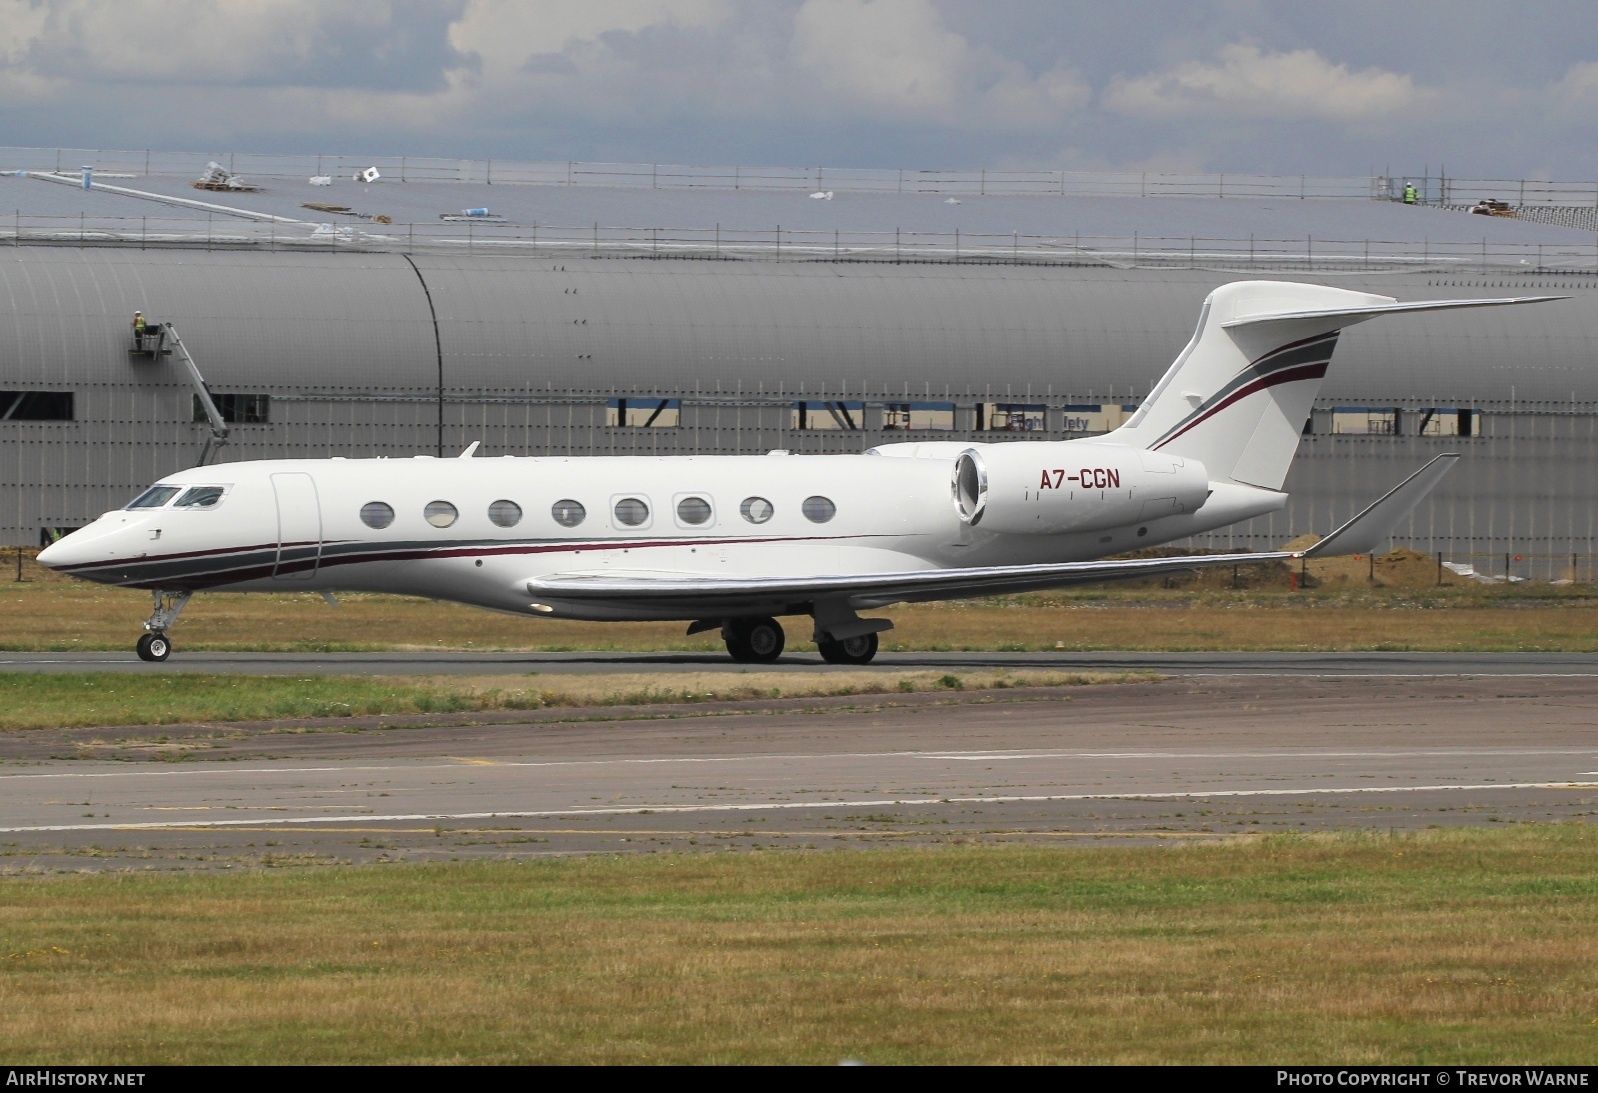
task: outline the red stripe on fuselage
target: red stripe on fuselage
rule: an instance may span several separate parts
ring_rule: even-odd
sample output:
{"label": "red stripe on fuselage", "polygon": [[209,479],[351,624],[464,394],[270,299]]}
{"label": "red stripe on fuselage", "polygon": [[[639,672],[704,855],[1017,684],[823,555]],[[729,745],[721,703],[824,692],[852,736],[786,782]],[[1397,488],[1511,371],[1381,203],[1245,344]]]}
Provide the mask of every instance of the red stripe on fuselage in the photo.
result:
{"label": "red stripe on fuselage", "polygon": [[1223,410],[1250,395],[1284,383],[1323,378],[1329,366],[1329,360],[1289,368],[1257,380],[1239,389],[1201,415],[1155,446],[1155,450],[1162,448]]}

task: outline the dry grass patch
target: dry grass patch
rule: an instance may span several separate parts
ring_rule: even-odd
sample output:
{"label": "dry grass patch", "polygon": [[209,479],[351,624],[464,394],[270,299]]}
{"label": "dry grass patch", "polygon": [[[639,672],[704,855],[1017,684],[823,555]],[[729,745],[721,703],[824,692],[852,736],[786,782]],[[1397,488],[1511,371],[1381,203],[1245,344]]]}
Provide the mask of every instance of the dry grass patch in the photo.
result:
{"label": "dry grass patch", "polygon": [[20,1063],[455,1062],[866,1062],[1359,1063],[1586,1063],[1598,1009],[1598,831],[1580,826],[1428,832],[1414,837],[1271,838],[1224,845],[1096,849],[1020,847],[662,856],[157,877],[135,875],[6,881],[0,911],[0,953],[8,953],[0,1053]]}
{"label": "dry grass patch", "polygon": [[[900,605],[884,610],[896,627],[881,637],[885,650],[1277,650],[1598,651],[1598,599],[1591,586],[1449,584],[1365,585],[1352,559],[1324,560],[1323,587],[1307,592],[1287,592],[1285,567],[1244,567],[1241,588],[1231,588],[1231,570],[1208,571],[1198,580],[1179,579],[1171,589],[1156,581],[992,600]],[[604,623],[522,618],[407,597],[361,594],[342,595],[336,610],[311,593],[249,594],[212,593],[195,596],[172,635],[178,650],[343,651],[389,650],[676,651],[722,652],[722,643],[714,632],[688,637],[683,623]],[[0,583],[0,650],[130,650],[151,607],[146,593],[83,584],[29,566],[29,583]],[[1433,562],[1407,551],[1378,558],[1378,582],[1386,568],[1409,579]],[[790,627],[794,648],[804,650],[805,619]]]}
{"label": "dry grass patch", "polygon": [[931,691],[999,690],[1022,686],[1063,687],[1149,680],[1151,673],[1081,673],[1003,670],[974,672],[832,672],[796,674],[778,672],[532,676],[333,676],[283,677],[242,675],[91,673],[0,673],[0,730],[349,717],[390,714],[457,713],[496,710],[695,703],[749,699],[891,694]]}

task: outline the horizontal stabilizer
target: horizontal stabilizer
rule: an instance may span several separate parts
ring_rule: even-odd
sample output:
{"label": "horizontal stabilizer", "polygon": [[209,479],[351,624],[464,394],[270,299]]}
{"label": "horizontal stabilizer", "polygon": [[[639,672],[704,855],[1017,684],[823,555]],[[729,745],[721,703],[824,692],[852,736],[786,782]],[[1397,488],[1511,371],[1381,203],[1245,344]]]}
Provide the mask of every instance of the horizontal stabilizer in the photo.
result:
{"label": "horizontal stabilizer", "polygon": [[1225,329],[1232,329],[1316,319],[1332,319],[1345,320],[1340,326],[1351,325],[1376,316],[1399,313],[1410,313],[1523,304],[1561,300],[1571,298],[1566,296],[1536,296],[1530,297],[1433,301],[1421,301],[1352,307],[1265,312],[1255,316],[1243,315],[1220,324]]}
{"label": "horizontal stabilizer", "polygon": [[1303,553],[1309,557],[1374,553],[1386,540],[1397,526],[1415,507],[1454,467],[1460,458],[1456,452],[1438,456],[1349,521]]}

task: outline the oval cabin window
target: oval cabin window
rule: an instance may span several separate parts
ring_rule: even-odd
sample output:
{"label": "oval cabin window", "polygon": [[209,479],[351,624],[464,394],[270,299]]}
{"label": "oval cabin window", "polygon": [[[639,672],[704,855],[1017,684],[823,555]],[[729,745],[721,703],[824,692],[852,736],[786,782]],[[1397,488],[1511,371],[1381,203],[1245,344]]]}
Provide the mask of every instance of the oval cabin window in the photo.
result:
{"label": "oval cabin window", "polygon": [[774,507],[770,501],[762,497],[754,496],[745,499],[740,506],[741,515],[749,522],[755,524],[762,524],[768,521],[774,515]]}
{"label": "oval cabin window", "polygon": [[819,495],[809,497],[803,502],[802,509],[803,515],[811,521],[819,524],[828,522],[836,515],[836,506],[830,499]]}
{"label": "oval cabin window", "polygon": [[701,525],[707,522],[712,514],[712,509],[708,501],[700,497],[688,497],[681,500],[677,506],[677,514],[680,521],[685,524],[692,525]]}
{"label": "oval cabin window", "polygon": [[556,523],[564,527],[572,528],[581,524],[586,516],[585,506],[575,500],[565,499],[555,502],[551,509],[552,516]]}
{"label": "oval cabin window", "polygon": [[386,503],[374,501],[363,505],[360,511],[360,518],[365,525],[374,529],[382,529],[391,525],[395,517],[394,509]]}
{"label": "oval cabin window", "polygon": [[458,511],[454,505],[446,501],[438,500],[426,504],[424,511],[424,516],[428,523],[437,528],[447,528],[454,524],[458,517]]}
{"label": "oval cabin window", "polygon": [[492,523],[499,527],[506,528],[514,527],[521,521],[523,514],[521,507],[513,501],[507,500],[497,500],[488,507],[488,516]]}
{"label": "oval cabin window", "polygon": [[636,527],[645,523],[649,517],[649,509],[645,502],[637,498],[624,498],[616,503],[613,511],[617,522],[622,525],[629,527]]}

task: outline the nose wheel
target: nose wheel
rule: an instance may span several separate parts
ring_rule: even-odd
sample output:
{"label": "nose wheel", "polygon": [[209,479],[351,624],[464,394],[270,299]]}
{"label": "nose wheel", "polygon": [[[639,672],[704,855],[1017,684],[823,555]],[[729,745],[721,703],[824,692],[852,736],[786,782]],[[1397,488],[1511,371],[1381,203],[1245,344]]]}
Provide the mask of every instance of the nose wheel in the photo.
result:
{"label": "nose wheel", "polygon": [[141,636],[136,645],[137,654],[141,660],[149,662],[161,662],[166,660],[170,654],[172,647],[170,642],[164,633],[150,632]]}
{"label": "nose wheel", "polygon": [[723,627],[723,636],[728,652],[734,660],[743,663],[771,663],[779,658],[785,648],[785,636],[781,625],[773,618],[731,619]]}
{"label": "nose wheel", "polygon": [[146,632],[136,643],[136,652],[140,659],[149,662],[162,662],[168,658],[173,648],[165,632],[175,623],[191,595],[190,591],[170,592],[159,590],[153,590],[154,608],[151,617],[143,624]]}

